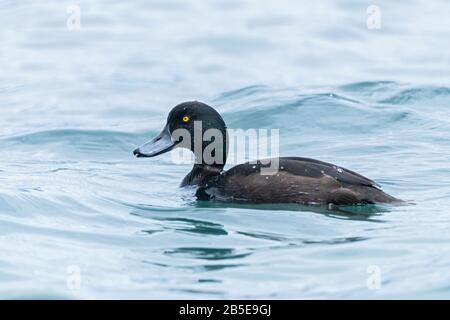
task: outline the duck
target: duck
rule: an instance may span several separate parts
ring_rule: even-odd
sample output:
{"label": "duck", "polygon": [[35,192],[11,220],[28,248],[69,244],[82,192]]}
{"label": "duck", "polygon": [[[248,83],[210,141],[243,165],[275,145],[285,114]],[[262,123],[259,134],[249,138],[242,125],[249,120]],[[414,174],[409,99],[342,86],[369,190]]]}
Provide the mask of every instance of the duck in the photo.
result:
{"label": "duck", "polygon": [[[256,204],[261,203],[296,203],[304,205],[359,205],[385,203],[398,203],[400,200],[384,192],[378,184],[362,175],[342,167],[318,160],[302,157],[292,156],[272,158],[246,162],[235,166],[228,170],[224,170],[227,158],[229,138],[226,125],[221,115],[212,107],[205,103],[197,101],[188,101],[177,105],[169,112],[166,123],[161,133],[133,151],[134,156],[141,158],[155,157],[177,148],[185,148],[194,152],[195,162],[192,169],[182,181],[180,187],[195,187],[195,194],[198,201],[214,201]],[[205,139],[205,134],[214,131],[214,149],[210,153],[211,157],[205,157],[205,152],[213,139]],[[277,168],[275,173],[267,171],[276,162]]]}

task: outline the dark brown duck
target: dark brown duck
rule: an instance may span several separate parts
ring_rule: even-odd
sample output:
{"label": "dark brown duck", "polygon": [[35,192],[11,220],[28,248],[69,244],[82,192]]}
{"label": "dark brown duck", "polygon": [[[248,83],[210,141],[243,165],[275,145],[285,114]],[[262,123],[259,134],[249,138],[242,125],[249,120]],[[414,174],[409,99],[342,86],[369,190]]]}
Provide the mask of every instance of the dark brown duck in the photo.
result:
{"label": "dark brown duck", "polygon": [[[344,168],[328,163],[308,158],[294,157],[278,157],[278,169],[276,173],[268,175],[264,174],[264,169],[271,166],[271,159],[258,161],[254,163],[243,163],[232,168],[227,171],[223,170],[227,156],[227,135],[225,123],[219,113],[211,107],[203,103],[194,101],[182,103],[174,107],[168,115],[167,122],[161,133],[149,142],[134,150],[134,155],[138,157],[153,157],[171,150],[177,147],[186,147],[192,150],[196,155],[196,163],[190,173],[183,179],[181,186],[197,186],[197,197],[201,200],[214,200],[230,202],[259,203],[333,204],[338,205],[388,203],[392,203],[402,201],[387,194],[373,181],[359,174]],[[202,137],[208,129],[215,129],[222,135],[218,135],[221,139],[213,151],[216,161],[206,161],[202,156],[210,141],[205,141],[201,138],[201,142],[196,141],[197,137]],[[190,141],[185,141],[173,134],[178,129],[183,129],[188,132]],[[202,124],[200,134],[196,134],[195,122]],[[201,147],[201,156],[197,155],[195,148],[196,145]]]}

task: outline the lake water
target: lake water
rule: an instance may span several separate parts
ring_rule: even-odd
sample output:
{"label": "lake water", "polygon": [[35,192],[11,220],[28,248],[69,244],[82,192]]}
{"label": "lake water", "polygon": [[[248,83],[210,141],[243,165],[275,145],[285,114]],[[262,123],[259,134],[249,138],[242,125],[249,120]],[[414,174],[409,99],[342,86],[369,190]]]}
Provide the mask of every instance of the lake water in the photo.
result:
{"label": "lake water", "polygon": [[[0,298],[150,298],[154,299],[255,298],[450,298],[450,26],[448,1],[378,1],[379,29],[367,25],[369,2],[361,1],[201,1],[79,1],[80,28],[67,23],[75,9],[60,1],[0,1]],[[172,164],[169,153],[153,159],[135,159],[132,150],[161,130],[171,106],[194,98],[217,107],[230,128],[280,128],[281,154],[310,157],[338,164],[374,179],[390,194],[409,201],[409,205],[396,207],[380,206],[351,209],[346,212],[288,205],[244,206],[196,202],[191,191],[177,188],[190,166]]]}

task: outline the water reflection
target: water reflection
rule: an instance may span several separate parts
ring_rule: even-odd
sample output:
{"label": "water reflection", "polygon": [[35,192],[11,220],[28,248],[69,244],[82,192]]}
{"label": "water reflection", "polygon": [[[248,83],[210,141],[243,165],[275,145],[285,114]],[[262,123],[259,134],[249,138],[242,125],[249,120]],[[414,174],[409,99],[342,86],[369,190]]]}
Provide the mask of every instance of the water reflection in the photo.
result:
{"label": "water reflection", "polygon": [[170,291],[185,293],[189,294],[202,295],[210,295],[221,296],[225,293],[221,291],[203,290],[188,289],[172,288],[174,289],[170,289]]}
{"label": "water reflection", "polygon": [[235,268],[244,266],[249,265],[244,263],[212,263],[210,264],[200,263],[199,264],[197,260],[193,259],[190,264],[181,261],[175,260],[170,264],[144,260],[142,262],[150,265],[164,268],[181,269],[186,269],[191,271],[200,273],[210,271],[217,271],[230,268]]}
{"label": "water reflection", "polygon": [[330,206],[308,205],[303,205],[290,203],[284,204],[248,204],[228,203],[212,201],[197,201],[192,203],[197,208],[232,208],[251,209],[271,211],[285,211],[310,212],[322,214],[332,218],[354,220],[361,220],[373,222],[383,222],[383,220],[374,218],[380,216],[384,213],[391,212],[392,208],[386,205],[364,205],[342,206]]}
{"label": "water reflection", "polygon": [[164,252],[167,255],[172,256],[189,257],[198,259],[211,260],[215,260],[236,259],[243,258],[249,256],[253,252],[243,252],[241,253],[236,250],[232,248],[214,248],[192,247],[181,247],[179,248],[171,249]]}
{"label": "water reflection", "polygon": [[215,223],[210,222],[201,220],[190,219],[184,218],[164,218],[163,221],[174,222],[179,223],[180,221],[183,225],[174,229],[181,231],[190,232],[199,234],[214,235],[228,235],[228,232],[224,229],[222,225]]}
{"label": "water reflection", "polygon": [[317,239],[297,238],[292,238],[274,234],[259,232],[248,232],[238,231],[237,233],[242,235],[259,239],[281,242],[285,245],[282,246],[297,246],[316,244],[334,245],[341,244],[363,241],[368,240],[368,237],[357,237],[359,236],[351,237],[340,237],[327,239],[323,239],[315,240]]}

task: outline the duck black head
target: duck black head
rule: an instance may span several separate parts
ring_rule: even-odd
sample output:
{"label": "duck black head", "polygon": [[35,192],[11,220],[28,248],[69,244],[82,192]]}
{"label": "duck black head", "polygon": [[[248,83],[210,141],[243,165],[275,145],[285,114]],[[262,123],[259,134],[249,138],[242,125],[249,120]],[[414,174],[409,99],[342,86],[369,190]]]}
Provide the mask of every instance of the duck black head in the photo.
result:
{"label": "duck black head", "polygon": [[178,147],[190,149],[195,155],[195,161],[196,165],[206,165],[221,170],[225,164],[227,153],[227,135],[225,123],[220,115],[215,109],[204,103],[195,101],[181,103],[173,108],[168,115],[167,122],[161,133],[150,141],[141,146],[134,151],[134,155],[138,157],[153,157],[169,151]]}

